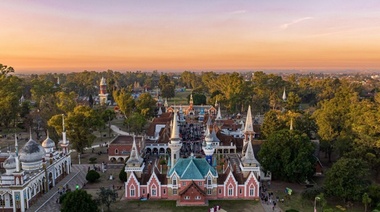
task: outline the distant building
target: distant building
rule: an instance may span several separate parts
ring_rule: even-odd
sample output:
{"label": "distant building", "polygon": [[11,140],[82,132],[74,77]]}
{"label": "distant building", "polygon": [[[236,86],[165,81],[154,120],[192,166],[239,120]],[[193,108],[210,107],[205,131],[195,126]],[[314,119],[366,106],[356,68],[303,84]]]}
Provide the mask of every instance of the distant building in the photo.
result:
{"label": "distant building", "polygon": [[106,81],[104,77],[102,77],[100,82],[99,93],[99,103],[102,105],[104,105],[108,103],[107,100],[108,102],[108,96],[109,94],[107,92],[107,85]]}

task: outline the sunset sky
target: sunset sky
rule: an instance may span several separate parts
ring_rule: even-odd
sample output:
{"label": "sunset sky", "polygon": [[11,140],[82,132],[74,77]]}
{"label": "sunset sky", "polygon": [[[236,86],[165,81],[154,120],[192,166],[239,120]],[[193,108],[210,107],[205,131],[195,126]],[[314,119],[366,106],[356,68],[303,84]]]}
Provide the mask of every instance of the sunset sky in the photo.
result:
{"label": "sunset sky", "polygon": [[295,69],[300,70],[380,70],[380,0],[243,0],[226,1],[222,0],[175,0],[169,1],[83,0],[51,1],[45,0],[0,0],[0,63],[14,67],[17,73],[58,72],[70,72],[88,70],[103,71],[109,69],[117,71],[150,71],[154,70],[167,71],[270,70],[274,69],[279,70]]}

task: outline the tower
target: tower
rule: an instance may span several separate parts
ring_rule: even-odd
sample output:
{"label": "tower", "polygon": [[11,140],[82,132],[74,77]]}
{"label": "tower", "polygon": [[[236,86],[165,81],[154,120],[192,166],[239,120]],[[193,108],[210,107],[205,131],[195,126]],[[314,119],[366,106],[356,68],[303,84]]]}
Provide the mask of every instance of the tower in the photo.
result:
{"label": "tower", "polygon": [[284,89],[282,97],[283,101],[285,102],[287,99],[285,88]]}
{"label": "tower", "polygon": [[173,118],[171,135],[169,145],[168,143],[170,150],[171,148],[171,167],[175,167],[174,166],[179,158],[180,156],[180,150],[182,146],[182,141],[179,135],[179,131],[178,120],[177,112],[174,112],[174,116]]}
{"label": "tower", "polygon": [[243,150],[244,148],[248,142],[249,141],[253,140],[254,135],[255,133],[253,129],[252,117],[251,110],[251,106],[249,106],[248,109],[245,125],[244,132],[244,137]]}
{"label": "tower", "polygon": [[215,148],[213,144],[213,138],[211,133],[210,132],[209,124],[207,127],[206,135],[204,141],[205,139],[206,146],[203,146],[202,148],[206,156],[206,160],[212,167],[212,158]]}
{"label": "tower", "polygon": [[141,172],[142,174],[145,165],[143,164],[143,160],[140,156],[139,152],[137,148],[135,136],[134,134],[133,139],[133,143],[130,155],[130,157],[127,161],[126,163],[125,170],[127,174],[127,177],[129,177],[132,172],[136,172],[134,173],[139,177],[141,177]]}
{"label": "tower", "polygon": [[220,109],[220,104],[218,107],[217,118],[216,116],[215,120],[222,120],[221,110]]}
{"label": "tower", "polygon": [[193,98],[192,94],[190,94],[190,98],[189,103],[191,107],[193,104]]}
{"label": "tower", "polygon": [[108,95],[107,90],[107,86],[106,81],[104,77],[102,77],[100,83],[99,100],[100,104],[103,105],[107,103],[107,99]]}
{"label": "tower", "polygon": [[61,145],[63,154],[68,154],[69,152],[69,143],[66,137],[65,123],[64,120],[64,114],[62,114],[62,125],[63,129],[62,134],[62,141]]}

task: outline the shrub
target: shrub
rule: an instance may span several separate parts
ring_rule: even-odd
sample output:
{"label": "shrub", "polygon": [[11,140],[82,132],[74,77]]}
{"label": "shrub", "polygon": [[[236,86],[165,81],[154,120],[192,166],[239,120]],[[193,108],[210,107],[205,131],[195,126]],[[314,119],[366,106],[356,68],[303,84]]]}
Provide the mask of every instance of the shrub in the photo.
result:
{"label": "shrub", "polygon": [[125,182],[127,181],[127,175],[125,171],[125,167],[124,165],[119,174],[119,177],[120,181]]}
{"label": "shrub", "polygon": [[323,187],[311,187],[313,188],[308,188],[303,191],[301,195],[303,199],[315,200],[314,199],[315,197],[321,193],[324,193],[324,191]]}
{"label": "shrub", "polygon": [[95,164],[97,159],[96,157],[91,157],[90,159],[89,157],[90,164]]}
{"label": "shrub", "polygon": [[86,176],[86,180],[91,183],[95,182],[100,178],[100,174],[94,170],[90,170],[87,174]]}

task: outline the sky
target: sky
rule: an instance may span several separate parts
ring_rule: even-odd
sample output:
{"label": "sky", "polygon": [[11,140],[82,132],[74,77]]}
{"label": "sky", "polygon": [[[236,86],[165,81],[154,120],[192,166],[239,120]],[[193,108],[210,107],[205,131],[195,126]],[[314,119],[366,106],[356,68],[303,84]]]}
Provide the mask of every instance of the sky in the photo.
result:
{"label": "sky", "polygon": [[374,0],[246,0],[227,1],[223,0],[144,0],[140,1],[118,0],[68,0],[64,1],[48,0],[0,0],[0,63],[14,68],[17,73],[63,72],[94,71],[104,71],[110,69],[116,71],[186,71],[294,70],[380,70],[380,0]]}

